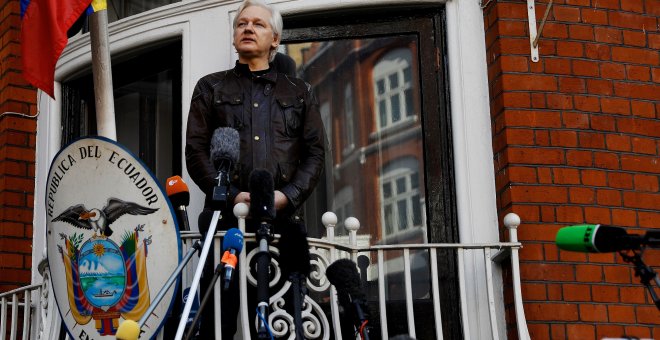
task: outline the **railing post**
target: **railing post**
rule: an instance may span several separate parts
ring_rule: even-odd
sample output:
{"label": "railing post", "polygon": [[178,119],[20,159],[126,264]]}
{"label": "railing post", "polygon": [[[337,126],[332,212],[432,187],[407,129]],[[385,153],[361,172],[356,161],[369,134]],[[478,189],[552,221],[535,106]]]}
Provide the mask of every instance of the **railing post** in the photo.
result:
{"label": "railing post", "polygon": [[[352,247],[357,248],[357,232],[360,227],[360,223],[358,219],[354,217],[348,217],[344,222],[345,227],[349,232],[349,245]],[[351,254],[351,260],[357,263],[357,251],[353,251]]]}
{"label": "railing post", "polygon": [[[522,299],[519,262],[519,250],[515,247],[511,247],[511,259],[514,300],[517,325],[519,339],[524,340],[531,339],[527,327],[527,326]],[[520,217],[514,213],[510,213],[505,216],[503,221],[505,226],[509,231],[509,241],[517,243],[518,242],[517,229],[521,222]]]}
{"label": "railing post", "polygon": [[[336,291],[335,287],[331,285],[330,288],[330,302],[332,317],[332,321],[333,327],[335,331],[335,339],[342,340],[341,331],[341,326],[339,320],[339,315]],[[334,243],[334,229],[337,223],[338,219],[335,213],[331,212],[327,212],[322,215],[321,222],[325,226],[326,230],[327,237],[329,242]],[[333,246],[330,250],[330,263],[334,263],[337,259],[338,256],[336,247]]]}
{"label": "railing post", "polygon": [[[239,258],[240,267],[239,272],[240,310],[241,323],[243,339],[250,339],[250,327],[251,323],[249,319],[247,295],[247,272],[249,269],[249,264],[245,263],[247,256],[247,250],[240,251]],[[239,203],[234,206],[233,211],[234,215],[237,217],[239,230],[245,234],[246,224],[246,218],[249,212],[249,207],[243,203]],[[220,323],[218,319],[216,323]]]}

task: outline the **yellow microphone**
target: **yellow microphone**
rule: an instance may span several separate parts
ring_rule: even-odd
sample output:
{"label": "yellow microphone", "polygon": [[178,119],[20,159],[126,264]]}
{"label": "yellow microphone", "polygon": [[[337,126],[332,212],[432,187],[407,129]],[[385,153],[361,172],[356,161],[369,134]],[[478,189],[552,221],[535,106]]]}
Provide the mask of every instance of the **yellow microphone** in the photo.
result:
{"label": "yellow microphone", "polygon": [[137,322],[132,320],[125,320],[120,324],[118,329],[116,333],[116,340],[137,340],[140,334],[140,330],[139,326]]}

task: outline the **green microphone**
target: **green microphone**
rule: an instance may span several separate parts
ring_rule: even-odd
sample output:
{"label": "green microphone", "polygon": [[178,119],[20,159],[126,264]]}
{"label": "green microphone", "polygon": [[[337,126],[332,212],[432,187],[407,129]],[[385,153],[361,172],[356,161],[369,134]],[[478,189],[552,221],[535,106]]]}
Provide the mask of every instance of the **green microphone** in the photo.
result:
{"label": "green microphone", "polygon": [[578,252],[596,253],[613,252],[623,250],[638,250],[644,242],[644,237],[632,234],[628,234],[624,228],[597,224],[586,224],[561,228],[556,235],[556,245],[563,250]]}

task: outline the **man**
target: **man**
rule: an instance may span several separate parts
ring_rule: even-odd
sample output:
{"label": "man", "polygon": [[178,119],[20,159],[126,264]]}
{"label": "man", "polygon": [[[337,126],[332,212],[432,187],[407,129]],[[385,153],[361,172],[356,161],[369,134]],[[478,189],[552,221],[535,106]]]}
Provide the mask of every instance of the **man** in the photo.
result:
{"label": "man", "polygon": [[[275,188],[274,200],[277,216],[275,224],[290,219],[301,220],[298,211],[317,183],[323,168],[324,160],[325,135],[316,100],[312,94],[310,86],[301,80],[276,71],[269,62],[273,60],[281,38],[282,18],[278,11],[261,0],[246,0],[239,7],[234,22],[233,44],[239,57],[233,69],[207,75],[198,81],[192,97],[186,135],[186,161],[188,171],[195,182],[206,195],[205,211],[200,218],[199,228],[204,232],[208,229],[210,209],[213,187],[217,185],[217,172],[209,158],[211,137],[217,127],[234,127],[240,134],[240,160],[233,170],[229,202],[250,204],[249,175],[253,169],[266,169],[273,175]],[[238,310],[238,291],[226,295],[235,301],[222,300],[223,338],[231,338],[236,328],[236,314]],[[230,204],[223,212],[222,228],[234,227]],[[205,326],[203,330],[213,327]]]}

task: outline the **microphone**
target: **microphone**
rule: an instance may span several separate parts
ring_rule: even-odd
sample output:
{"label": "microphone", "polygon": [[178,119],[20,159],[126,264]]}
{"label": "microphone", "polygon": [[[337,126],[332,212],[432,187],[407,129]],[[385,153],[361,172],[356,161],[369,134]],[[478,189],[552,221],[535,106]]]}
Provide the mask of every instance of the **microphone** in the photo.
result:
{"label": "microphone", "polygon": [[[338,300],[343,309],[345,314],[350,317],[355,327],[361,334],[363,339],[368,340],[369,329],[365,327],[368,320],[365,311],[369,310],[366,304],[366,297],[361,288],[361,280],[355,263],[347,259],[340,259],[331,264],[326,271],[326,275],[331,284],[335,285],[337,292]],[[342,330],[342,333],[354,334],[354,330]]]}
{"label": "microphone", "polygon": [[266,170],[262,169],[254,169],[251,173],[249,179],[250,203],[250,208],[249,213],[251,217],[263,223],[272,222],[275,218],[276,214],[274,206],[274,182],[272,174]]}
{"label": "microphone", "polygon": [[225,208],[228,199],[230,183],[230,173],[234,165],[238,162],[240,150],[240,138],[237,130],[227,127],[220,127],[215,130],[211,140],[210,151],[210,157],[218,173],[218,185],[213,189],[212,202],[219,204],[221,208]]}
{"label": "microphone", "polygon": [[308,276],[311,270],[309,244],[307,238],[306,228],[303,224],[291,222],[282,228],[279,244],[280,253],[279,257],[282,271],[284,277],[288,277],[291,273],[299,273],[306,277]]}
{"label": "microphone", "polygon": [[243,234],[238,228],[231,228],[226,233],[224,237],[222,247],[224,251],[221,261],[224,265],[225,272],[223,282],[224,280],[223,290],[228,290],[232,278],[233,272],[236,267],[238,260],[237,255],[242,251],[244,240]]}
{"label": "microphone", "polygon": [[140,334],[140,329],[138,323],[132,320],[127,319],[122,322],[119,326],[115,335],[117,340],[137,340]]}
{"label": "microphone", "polygon": [[650,231],[644,236],[632,234],[628,234],[624,228],[597,224],[586,224],[561,228],[556,235],[556,243],[559,248],[563,250],[579,252],[596,253],[613,252],[627,250],[639,250],[644,245],[656,246],[660,247],[660,231]]}
{"label": "microphone", "polygon": [[181,177],[177,175],[178,176],[173,176],[167,179],[166,184],[166,192],[172,204],[180,213],[180,221],[182,225],[182,230],[186,231],[190,231],[188,215],[186,207],[189,205],[190,195],[188,187]]}

